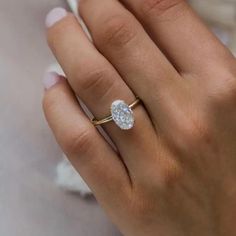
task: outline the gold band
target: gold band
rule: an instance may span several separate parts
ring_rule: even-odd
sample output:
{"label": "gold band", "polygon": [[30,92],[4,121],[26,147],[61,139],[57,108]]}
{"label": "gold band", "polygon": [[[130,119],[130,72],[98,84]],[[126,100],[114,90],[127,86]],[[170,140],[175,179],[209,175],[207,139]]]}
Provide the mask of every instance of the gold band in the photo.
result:
{"label": "gold band", "polygon": [[[95,118],[91,119],[93,120],[91,121],[94,126],[98,126],[109,122],[113,121],[112,115],[109,115],[104,118],[100,120],[98,120]],[[136,107],[141,101],[138,97],[137,97],[135,101],[129,105],[129,108],[132,109]]]}

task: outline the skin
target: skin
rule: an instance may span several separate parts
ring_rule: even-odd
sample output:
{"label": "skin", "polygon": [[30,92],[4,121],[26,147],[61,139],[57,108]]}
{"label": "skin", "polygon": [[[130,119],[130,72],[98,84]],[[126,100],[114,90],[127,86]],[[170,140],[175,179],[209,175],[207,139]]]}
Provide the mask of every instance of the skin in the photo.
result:
{"label": "skin", "polygon": [[[91,188],[99,202],[123,234],[127,236],[184,236],[232,236],[236,234],[235,218],[236,214],[236,62],[233,56],[210,32],[184,0],[100,0],[81,0],[79,11],[92,36],[94,44],[89,41],[75,17],[71,13],[48,29],[48,39],[49,45],[65,72],[68,80],[61,78],[59,83],[45,91],[43,106],[47,120],[58,142],[69,159]],[[76,99],[76,94],[86,104],[95,117],[101,118],[107,115],[111,103],[117,99],[122,99],[130,104],[137,94],[144,102],[134,110],[136,122],[134,128],[128,131],[122,131],[112,122],[102,126],[115,145],[118,151],[114,150],[87,118]]]}

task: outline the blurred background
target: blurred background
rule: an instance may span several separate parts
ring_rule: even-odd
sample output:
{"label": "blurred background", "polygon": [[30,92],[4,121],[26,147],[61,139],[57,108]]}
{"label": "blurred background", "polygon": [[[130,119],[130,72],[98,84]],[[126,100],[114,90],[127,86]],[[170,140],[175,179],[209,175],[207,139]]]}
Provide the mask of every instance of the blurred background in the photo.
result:
{"label": "blurred background", "polygon": [[[41,82],[44,72],[48,66],[55,62],[47,47],[45,37],[44,19],[48,11],[54,7],[59,6],[67,7],[65,0],[23,0],[19,1],[15,0],[0,1],[0,83],[0,202],[0,236],[66,236],[103,236],[112,235],[116,236],[120,235],[116,229],[111,224],[93,198],[83,199],[77,194],[69,193],[61,189],[55,184],[56,166],[61,159],[61,153],[44,119],[41,107],[41,100],[43,93],[43,88]],[[235,25],[236,13],[236,0],[192,0],[190,1],[209,24],[213,31],[235,52],[236,29]]]}

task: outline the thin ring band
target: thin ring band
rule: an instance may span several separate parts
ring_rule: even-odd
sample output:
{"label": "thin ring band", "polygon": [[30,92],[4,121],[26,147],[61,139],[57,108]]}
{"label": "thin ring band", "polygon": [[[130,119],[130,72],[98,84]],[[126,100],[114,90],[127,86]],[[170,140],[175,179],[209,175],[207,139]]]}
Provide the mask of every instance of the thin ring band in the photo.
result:
{"label": "thin ring band", "polygon": [[[94,126],[98,126],[109,122],[113,121],[113,119],[112,115],[110,115],[100,120],[98,120],[95,118],[91,119],[93,120],[91,121]],[[136,97],[135,101],[130,104],[129,107],[131,109],[135,108],[141,101],[138,97]]]}

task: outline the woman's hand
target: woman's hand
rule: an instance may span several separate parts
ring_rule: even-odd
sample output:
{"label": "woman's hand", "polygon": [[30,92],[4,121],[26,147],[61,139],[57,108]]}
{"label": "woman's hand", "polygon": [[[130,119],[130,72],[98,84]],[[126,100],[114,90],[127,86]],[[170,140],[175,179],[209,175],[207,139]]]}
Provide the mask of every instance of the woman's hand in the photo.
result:
{"label": "woman's hand", "polygon": [[[89,40],[75,17],[62,9],[55,9],[47,16],[48,40],[51,48],[66,74],[68,81],[55,74],[49,74],[45,80],[46,91],[43,103],[46,116],[58,142],[72,163],[92,189],[98,200],[124,235],[133,236],[175,236],[192,235],[197,236],[236,235],[236,199],[236,61],[229,51],[213,36],[185,2],[180,0],[123,0],[121,4],[118,0],[81,0],[79,11],[92,36],[95,46]],[[121,99],[130,104],[138,95],[144,103],[134,109],[135,125],[131,130],[120,130],[112,121],[103,127],[118,149],[117,153],[100,134],[81,109],[75,95],[79,96],[97,119],[108,115],[110,106],[114,100]]]}

